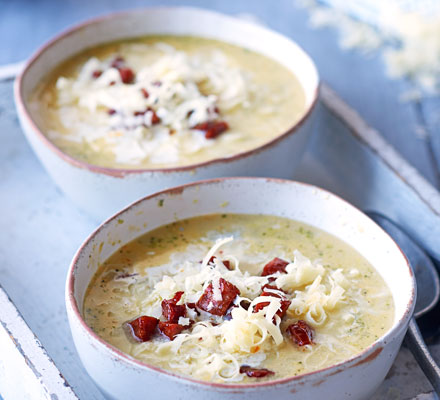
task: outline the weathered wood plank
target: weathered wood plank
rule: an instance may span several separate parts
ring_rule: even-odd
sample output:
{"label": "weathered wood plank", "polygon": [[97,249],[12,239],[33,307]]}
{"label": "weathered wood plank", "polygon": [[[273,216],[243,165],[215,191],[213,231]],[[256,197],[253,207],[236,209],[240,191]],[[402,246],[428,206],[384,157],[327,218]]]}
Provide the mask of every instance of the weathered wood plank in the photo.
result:
{"label": "weathered wood plank", "polygon": [[31,331],[1,287],[0,288],[0,390],[4,400],[31,399],[46,399],[50,400],[59,399],[71,400],[78,399],[42,346],[40,342]]}

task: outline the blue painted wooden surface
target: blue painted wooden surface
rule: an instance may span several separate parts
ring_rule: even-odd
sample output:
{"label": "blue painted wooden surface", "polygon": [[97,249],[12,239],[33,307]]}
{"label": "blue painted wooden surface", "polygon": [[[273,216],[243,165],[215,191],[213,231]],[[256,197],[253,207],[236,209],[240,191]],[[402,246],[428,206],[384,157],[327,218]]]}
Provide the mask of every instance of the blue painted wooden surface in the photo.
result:
{"label": "blue painted wooden surface", "polygon": [[[64,283],[67,266],[77,247],[97,224],[79,211],[59,192],[32,153],[18,127],[11,99],[12,87],[11,83],[1,83],[0,88],[0,199],[0,280],[34,331],[82,399],[103,399],[79,363],[68,329],[64,306]],[[356,53],[342,53],[337,45],[336,34],[330,30],[312,31],[307,28],[305,11],[293,7],[293,0],[270,1],[228,0],[210,1],[186,1],[186,4],[214,8],[233,14],[246,12],[254,14],[273,28],[293,37],[314,57],[324,79],[349,103],[353,106],[419,169],[433,183],[436,178],[426,141],[418,138],[413,132],[420,120],[420,110],[431,125],[435,125],[434,119],[435,103],[422,104],[419,110],[413,105],[399,104],[398,95],[408,87],[404,81],[388,81],[378,58],[367,59]],[[75,22],[108,11],[148,5],[182,5],[180,1],[52,0],[0,0],[0,64],[18,61],[28,56],[37,47],[56,32]],[[412,383],[412,395],[430,388],[419,372],[415,372]],[[345,145],[346,137],[337,138],[338,125],[333,123],[328,129],[337,133],[328,143]],[[340,180],[340,192],[357,202],[356,196],[348,193],[351,175],[347,182]],[[323,185],[334,185],[324,173],[314,178]],[[370,187],[380,191],[378,180],[370,180]],[[385,205],[392,211],[392,199]],[[359,183],[358,190],[365,189],[365,184]],[[326,149],[320,149],[324,158]],[[27,244],[27,250],[23,250],[23,243]],[[385,201],[378,199],[377,204]],[[333,157],[327,157],[330,163]]]}
{"label": "blue painted wooden surface", "polygon": [[429,181],[439,187],[440,182],[428,141],[415,134],[416,130],[420,128],[422,114],[429,128],[436,134],[431,142],[440,156],[439,101],[423,102],[421,114],[415,104],[401,104],[398,96],[409,88],[405,81],[391,81],[385,75],[383,66],[378,55],[368,58],[356,52],[340,51],[337,42],[337,33],[330,29],[312,30],[307,25],[307,12],[296,6],[294,0],[261,0],[257,1],[241,0],[188,0],[184,2],[177,0],[66,0],[0,0],[0,65],[25,59],[45,41],[61,30],[72,24],[96,15],[129,8],[164,5],[190,5],[215,9],[231,14],[244,13],[253,14],[272,28],[292,37],[308,51],[316,61],[322,77],[327,82],[374,127],[378,129]]}

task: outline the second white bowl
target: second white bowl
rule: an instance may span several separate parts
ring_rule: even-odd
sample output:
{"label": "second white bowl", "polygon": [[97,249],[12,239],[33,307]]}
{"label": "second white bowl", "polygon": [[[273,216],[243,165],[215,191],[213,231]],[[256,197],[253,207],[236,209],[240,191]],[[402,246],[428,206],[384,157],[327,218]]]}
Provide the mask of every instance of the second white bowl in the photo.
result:
{"label": "second white bowl", "polygon": [[[32,58],[16,81],[15,98],[20,122],[29,142],[45,167],[54,180],[70,198],[83,209],[101,220],[137,198],[175,185],[207,178],[230,176],[260,176],[290,178],[303,153],[312,129],[318,95],[319,79],[314,63],[302,49],[288,38],[260,26],[235,18],[209,11],[191,8],[153,8],[116,14],[88,21],[61,34],[41,48]],[[305,90],[306,105],[302,118],[286,132],[282,133],[269,142],[252,150],[232,156],[183,167],[160,169],[127,170],[94,166],[77,160],[64,153],[48,140],[35,123],[30,114],[28,100],[38,84],[42,82],[48,72],[70,57],[92,46],[130,37],[136,37],[152,34],[193,35],[221,40],[259,52],[284,65],[296,75]]]}

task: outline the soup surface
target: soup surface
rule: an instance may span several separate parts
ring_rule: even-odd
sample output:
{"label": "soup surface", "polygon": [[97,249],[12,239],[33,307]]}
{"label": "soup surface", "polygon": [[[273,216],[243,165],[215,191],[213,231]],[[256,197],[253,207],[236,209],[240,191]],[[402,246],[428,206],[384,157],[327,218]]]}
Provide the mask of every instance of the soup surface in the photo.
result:
{"label": "soup surface", "polygon": [[342,241],[322,231],[292,220],[272,216],[226,214],[200,217],[179,221],[159,228],[122,247],[100,266],[86,293],[83,312],[87,324],[104,340],[139,360],[182,375],[204,380],[227,383],[240,382],[244,383],[292,376],[327,367],[356,355],[385,333],[393,324],[394,308],[391,293],[381,277],[363,257]]}
{"label": "soup surface", "polygon": [[31,100],[31,111],[37,123],[51,141],[74,158],[99,166],[132,169],[183,166],[237,154],[254,148],[285,132],[300,119],[305,107],[304,92],[296,77],[284,66],[260,54],[223,42],[195,37],[163,36],[152,36],[108,44],[90,49],[70,59],[50,74],[47,81],[36,90]]}

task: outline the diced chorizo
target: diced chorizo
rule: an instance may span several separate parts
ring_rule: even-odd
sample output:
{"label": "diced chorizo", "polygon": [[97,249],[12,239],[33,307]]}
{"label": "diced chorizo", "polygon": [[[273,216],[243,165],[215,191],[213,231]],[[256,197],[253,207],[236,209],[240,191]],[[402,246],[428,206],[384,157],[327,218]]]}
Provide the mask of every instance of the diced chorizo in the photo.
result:
{"label": "diced chorizo", "polygon": [[286,267],[289,263],[288,262],[276,257],[265,265],[262,272],[261,276],[265,276],[275,274],[276,272],[280,272],[285,273],[286,271]]}
{"label": "diced chorizo", "polygon": [[156,113],[156,112],[152,107],[148,107],[143,111],[137,111],[133,112],[133,115],[136,116],[141,116],[146,114],[147,112],[151,112],[152,114],[151,122],[153,126],[154,125],[160,122],[161,120]]}
{"label": "diced chorizo", "polygon": [[154,333],[158,324],[159,320],[156,318],[149,316],[142,316],[126,323],[126,328],[127,326],[132,336],[136,341],[143,342],[150,340]]}
{"label": "diced chorizo", "polygon": [[168,322],[177,323],[180,317],[186,317],[186,309],[185,305],[177,305],[177,303],[181,298],[184,292],[180,291],[175,293],[173,299],[163,300],[161,304],[162,308],[162,313],[165,318]]}
{"label": "diced chorizo", "polygon": [[132,69],[126,66],[125,60],[122,56],[118,56],[111,62],[110,66],[117,69],[120,75],[121,79],[121,81],[125,84],[129,84],[133,82],[135,77],[135,75]]}
{"label": "diced chorizo", "polygon": [[161,121],[160,117],[157,115],[155,110],[150,107],[148,107],[147,110],[152,112],[152,116],[151,123],[154,125],[160,123]]}
{"label": "diced chorizo", "polygon": [[182,325],[176,323],[166,322],[159,321],[159,330],[163,335],[167,336],[170,340],[174,340],[177,334],[180,334],[186,327]]}
{"label": "diced chorizo", "polygon": [[141,88],[141,92],[142,92],[144,98],[148,98],[149,96],[149,94],[147,90],[143,88]]}
{"label": "diced chorizo", "polygon": [[208,139],[213,139],[217,137],[222,133],[229,129],[229,126],[227,122],[223,121],[208,121],[196,125],[191,128],[194,129],[199,130],[205,132],[205,138]]}
{"label": "diced chorizo", "polygon": [[229,260],[226,260],[222,261],[225,267],[229,270],[231,270],[230,260],[229,262]]}
{"label": "diced chorizo", "polygon": [[94,70],[92,73],[92,77],[95,79],[99,78],[102,74],[102,71],[100,70]]}
{"label": "diced chorizo", "polygon": [[240,373],[245,374],[249,377],[256,378],[262,378],[268,376],[274,375],[274,372],[270,370],[263,368],[253,368],[249,366],[243,364],[240,368]]}
{"label": "diced chorizo", "polygon": [[[222,262],[227,269],[230,270],[231,270],[231,268],[230,261],[228,260],[222,260]],[[212,256],[208,262],[209,263],[214,263],[214,259],[217,257],[213,256]]]}
{"label": "diced chorizo", "polygon": [[[282,319],[286,313],[289,306],[290,306],[291,302],[284,297],[285,293],[283,290],[279,289],[275,286],[267,284],[262,287],[263,291],[260,296],[267,296],[279,298],[281,304],[279,310],[275,313]],[[271,302],[262,302],[255,305],[253,311],[254,313],[259,311],[263,309],[268,306]],[[271,290],[278,291],[276,293]],[[265,289],[269,289],[268,291]]]}
{"label": "diced chorizo", "polygon": [[239,290],[236,286],[222,278],[219,278],[219,285],[221,296],[221,300],[214,300],[213,286],[212,281],[208,286],[196,304],[198,308],[214,315],[224,316],[232,303],[236,296],[240,294]]}
{"label": "diced chorizo", "polygon": [[135,77],[135,75],[132,69],[127,67],[120,67],[118,69],[121,79],[121,81],[125,84],[129,84],[133,82]]}
{"label": "diced chorizo", "polygon": [[[287,310],[291,303],[289,300],[286,300],[280,299],[280,303],[281,303],[280,307],[276,313],[280,318],[283,318],[287,311]],[[253,310],[254,313],[258,312],[266,307],[271,303],[269,302],[263,302],[256,304],[256,305]]]}
{"label": "diced chorizo", "polygon": [[310,344],[313,344],[314,335],[314,331],[304,320],[300,320],[295,323],[288,326],[287,330],[290,335],[292,339],[297,345],[302,346]]}

